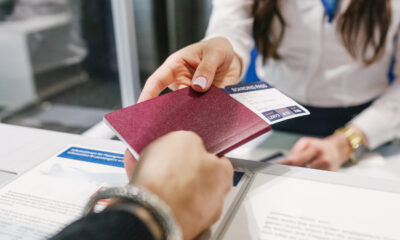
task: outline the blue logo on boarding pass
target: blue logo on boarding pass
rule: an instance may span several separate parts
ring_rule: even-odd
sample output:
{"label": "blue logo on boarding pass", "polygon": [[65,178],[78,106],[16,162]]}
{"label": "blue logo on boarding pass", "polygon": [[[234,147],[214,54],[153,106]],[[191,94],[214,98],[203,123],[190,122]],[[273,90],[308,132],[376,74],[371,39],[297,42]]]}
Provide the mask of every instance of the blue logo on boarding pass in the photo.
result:
{"label": "blue logo on boarding pass", "polygon": [[273,110],[271,111],[270,111],[262,113],[268,120],[272,122],[277,120],[282,119],[282,116],[277,112]]}
{"label": "blue logo on boarding pass", "polygon": [[304,111],[297,106],[291,106],[287,108],[295,114],[300,114],[305,113]]}
{"label": "blue logo on boarding pass", "polygon": [[294,115],[294,113],[287,108],[282,108],[280,109],[276,109],[275,111],[281,115],[281,116],[285,118],[286,117],[288,117]]}

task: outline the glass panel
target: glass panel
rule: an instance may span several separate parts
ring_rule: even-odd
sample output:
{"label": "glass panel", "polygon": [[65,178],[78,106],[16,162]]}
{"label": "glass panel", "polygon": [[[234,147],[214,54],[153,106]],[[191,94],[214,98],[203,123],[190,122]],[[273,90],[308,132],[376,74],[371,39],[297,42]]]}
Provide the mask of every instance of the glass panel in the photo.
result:
{"label": "glass panel", "polygon": [[[110,0],[0,0],[0,121],[12,124],[76,133],[81,133],[102,120],[103,114],[121,108],[121,100],[112,13],[112,5]],[[148,0],[132,0],[134,4],[134,11],[141,80],[142,85],[154,70],[173,52],[187,45],[200,40],[204,35],[210,12],[211,0],[168,0],[164,1]]]}
{"label": "glass panel", "polygon": [[0,118],[2,122],[32,127],[77,133],[81,133],[102,120],[104,114],[121,107],[121,103],[111,9],[111,2],[106,0],[0,0]]}

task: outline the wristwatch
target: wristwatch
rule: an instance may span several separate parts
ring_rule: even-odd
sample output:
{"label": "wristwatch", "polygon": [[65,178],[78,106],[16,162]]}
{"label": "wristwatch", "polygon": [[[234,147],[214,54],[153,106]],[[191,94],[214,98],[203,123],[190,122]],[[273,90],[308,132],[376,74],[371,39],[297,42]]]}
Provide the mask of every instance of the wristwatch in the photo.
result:
{"label": "wristwatch", "polygon": [[365,145],[364,145],[362,137],[358,135],[356,131],[352,128],[348,127],[343,127],[336,130],[335,133],[338,132],[342,133],[346,137],[350,144],[351,150],[349,154],[349,158],[350,162],[354,164],[358,162],[363,154],[365,153],[366,149]]}

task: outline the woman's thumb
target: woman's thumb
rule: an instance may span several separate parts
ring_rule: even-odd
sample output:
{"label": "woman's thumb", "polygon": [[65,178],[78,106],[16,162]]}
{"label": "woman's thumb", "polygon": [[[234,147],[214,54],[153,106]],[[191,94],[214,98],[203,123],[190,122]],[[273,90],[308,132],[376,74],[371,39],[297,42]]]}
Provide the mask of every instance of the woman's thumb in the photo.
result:
{"label": "woman's thumb", "polygon": [[212,52],[208,54],[204,54],[202,59],[195,72],[192,79],[192,88],[196,91],[200,92],[204,92],[208,90],[210,87],[213,81],[216,74],[216,72],[219,67],[220,66],[224,64],[224,56],[220,56],[217,51],[216,52]]}

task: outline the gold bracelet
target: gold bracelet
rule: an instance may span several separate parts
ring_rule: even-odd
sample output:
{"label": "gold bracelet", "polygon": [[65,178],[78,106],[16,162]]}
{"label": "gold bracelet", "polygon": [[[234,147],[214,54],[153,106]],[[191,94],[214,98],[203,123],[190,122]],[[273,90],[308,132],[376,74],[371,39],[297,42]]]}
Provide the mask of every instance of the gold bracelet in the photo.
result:
{"label": "gold bracelet", "polygon": [[354,164],[358,162],[358,156],[355,155],[356,150],[363,146],[363,141],[362,137],[358,135],[355,130],[349,127],[344,127],[336,130],[335,133],[342,133],[350,143],[351,150],[349,154],[349,158],[350,162]]}

